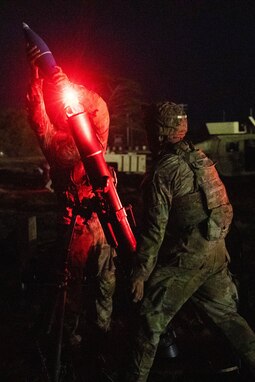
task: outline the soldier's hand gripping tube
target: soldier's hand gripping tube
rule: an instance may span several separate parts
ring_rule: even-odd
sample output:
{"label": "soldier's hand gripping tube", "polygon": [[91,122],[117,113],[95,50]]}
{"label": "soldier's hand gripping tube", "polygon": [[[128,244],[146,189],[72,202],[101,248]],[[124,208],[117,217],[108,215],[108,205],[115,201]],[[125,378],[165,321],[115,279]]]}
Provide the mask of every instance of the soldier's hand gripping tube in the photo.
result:
{"label": "soldier's hand gripping tube", "polygon": [[128,220],[126,210],[122,205],[115,186],[113,178],[105,161],[101,147],[89,118],[86,112],[82,112],[74,114],[67,112],[69,124],[72,134],[88,176],[93,188],[98,204],[98,215],[106,236],[108,243],[117,249],[122,249],[134,252],[136,248],[136,241]]}

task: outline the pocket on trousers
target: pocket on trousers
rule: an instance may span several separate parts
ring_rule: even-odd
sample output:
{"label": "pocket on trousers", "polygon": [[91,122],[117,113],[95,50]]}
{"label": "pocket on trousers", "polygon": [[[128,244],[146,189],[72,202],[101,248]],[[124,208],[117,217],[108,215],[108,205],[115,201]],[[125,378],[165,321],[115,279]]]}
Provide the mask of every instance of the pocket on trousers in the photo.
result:
{"label": "pocket on trousers", "polygon": [[163,304],[165,295],[167,288],[164,286],[160,286],[156,285],[147,291],[146,295],[143,302],[142,301],[141,310],[141,314],[145,314],[149,312],[158,312],[162,311]]}

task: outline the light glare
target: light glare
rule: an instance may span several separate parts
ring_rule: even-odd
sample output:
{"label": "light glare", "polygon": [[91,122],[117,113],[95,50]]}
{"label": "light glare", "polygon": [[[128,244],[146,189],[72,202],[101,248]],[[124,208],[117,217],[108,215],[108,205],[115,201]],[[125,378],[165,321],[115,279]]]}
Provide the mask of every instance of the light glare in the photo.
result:
{"label": "light glare", "polygon": [[63,97],[64,107],[71,107],[71,108],[79,103],[78,96],[77,92],[71,87],[67,87],[63,89]]}

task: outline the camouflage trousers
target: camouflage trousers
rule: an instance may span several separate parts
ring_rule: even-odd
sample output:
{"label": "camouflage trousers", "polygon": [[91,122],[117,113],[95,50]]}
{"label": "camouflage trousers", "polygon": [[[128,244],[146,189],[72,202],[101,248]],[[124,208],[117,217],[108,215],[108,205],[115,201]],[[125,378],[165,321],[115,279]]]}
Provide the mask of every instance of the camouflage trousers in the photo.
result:
{"label": "camouflage trousers", "polygon": [[238,355],[249,366],[251,371],[255,374],[255,335],[245,320],[237,312],[238,294],[228,269],[228,255],[224,241],[206,241],[196,229],[190,236],[185,244],[185,250],[178,257],[178,263],[174,266],[164,266],[158,264],[147,282],[145,294],[140,311],[140,318],[141,322],[138,334],[136,337],[131,364],[129,370],[127,381],[131,382],[145,382],[148,378],[151,367],[153,363],[160,337],[167,326],[186,301],[191,298],[198,307],[204,311],[223,332]]}
{"label": "camouflage trousers", "polygon": [[73,330],[77,324],[77,318],[83,312],[85,312],[86,321],[92,325],[106,332],[110,328],[113,305],[113,296],[115,289],[115,270],[114,259],[115,253],[114,249],[107,244],[103,230],[96,214],[93,214],[91,218],[84,224],[75,223],[68,259],[68,270],[70,274],[70,280],[67,293],[67,303],[66,318],[69,326],[73,326]]}

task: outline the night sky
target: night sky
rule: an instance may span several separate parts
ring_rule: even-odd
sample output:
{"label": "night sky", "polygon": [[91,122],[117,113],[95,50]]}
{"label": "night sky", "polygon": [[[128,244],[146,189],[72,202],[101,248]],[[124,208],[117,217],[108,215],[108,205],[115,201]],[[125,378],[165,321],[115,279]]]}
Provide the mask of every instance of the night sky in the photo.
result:
{"label": "night sky", "polygon": [[92,82],[104,75],[115,77],[122,76],[138,81],[141,85],[147,101],[169,100],[188,104],[188,112],[193,123],[222,120],[224,114],[227,120],[245,120],[251,108],[255,110],[255,1],[193,0],[150,0],[126,0],[50,1],[21,1],[2,0],[0,7],[1,16],[0,31],[1,38],[0,51],[1,62],[0,67],[1,84],[0,89],[0,110],[9,107],[23,107],[29,76],[29,67],[26,59],[22,25],[23,20],[45,40],[53,53],[58,64],[62,66],[72,80],[81,81],[89,86],[93,87]]}

